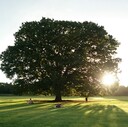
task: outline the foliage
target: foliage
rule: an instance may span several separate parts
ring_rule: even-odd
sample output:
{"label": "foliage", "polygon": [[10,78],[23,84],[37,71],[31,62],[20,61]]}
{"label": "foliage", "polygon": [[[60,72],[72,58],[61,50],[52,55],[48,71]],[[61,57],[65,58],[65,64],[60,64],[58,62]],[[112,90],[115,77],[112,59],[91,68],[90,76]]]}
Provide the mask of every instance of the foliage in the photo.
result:
{"label": "foliage", "polygon": [[7,77],[11,78],[16,77],[16,81],[15,84],[17,84],[17,81],[24,82],[23,84],[24,90],[29,88],[33,88],[35,92],[36,91],[52,91],[50,92],[56,95],[55,101],[61,101],[61,96],[64,92],[69,91],[73,88],[78,91],[84,88],[85,91],[90,92],[98,90],[100,87],[100,83],[99,78],[103,73],[106,70],[110,71],[117,72],[118,61],[119,63],[120,59],[114,57],[117,48],[119,44],[115,39],[104,30],[103,26],[99,26],[92,22],[84,22],[60,21],[49,19],[43,18],[39,21],[27,22],[23,23],[18,32],[15,33],[15,46],[9,46],[7,50],[2,53],[0,58],[2,62],[1,67],[2,71],[7,74]]}
{"label": "foliage", "polygon": [[14,89],[11,83],[0,83],[0,94],[13,94],[14,93]]}

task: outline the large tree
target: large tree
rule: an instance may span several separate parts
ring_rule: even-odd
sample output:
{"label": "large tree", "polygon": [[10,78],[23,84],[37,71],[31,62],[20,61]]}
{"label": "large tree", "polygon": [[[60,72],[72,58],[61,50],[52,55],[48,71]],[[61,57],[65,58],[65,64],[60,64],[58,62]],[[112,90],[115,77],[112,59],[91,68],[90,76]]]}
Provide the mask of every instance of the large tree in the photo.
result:
{"label": "large tree", "polygon": [[45,90],[51,90],[56,97],[55,100],[60,102],[62,99],[61,97],[63,92],[72,88],[78,90],[84,86],[85,91],[91,91],[95,88],[97,89],[100,83],[99,78],[102,73],[106,70],[113,71],[117,71],[117,67],[118,65],[119,59],[114,57],[116,53],[117,48],[119,44],[112,36],[107,33],[103,26],[99,26],[92,22],[80,22],[64,21],[60,21],[49,19],[43,18],[39,21],[27,22],[23,23],[19,30],[15,34],[15,42],[14,46],[9,46],[6,51],[3,52],[0,57],[2,62],[1,66],[2,72],[6,73],[7,77],[11,78],[15,77],[17,81],[21,81],[25,84],[33,87],[36,91]]}

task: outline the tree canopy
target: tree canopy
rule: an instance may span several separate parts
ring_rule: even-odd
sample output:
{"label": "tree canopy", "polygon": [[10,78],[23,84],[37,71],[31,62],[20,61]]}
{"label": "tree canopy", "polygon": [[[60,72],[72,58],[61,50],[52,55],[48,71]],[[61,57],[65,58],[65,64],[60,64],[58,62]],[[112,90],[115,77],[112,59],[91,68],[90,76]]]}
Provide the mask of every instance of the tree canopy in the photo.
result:
{"label": "tree canopy", "polygon": [[22,25],[18,31],[14,34],[15,38],[15,42],[14,46],[9,46],[6,51],[2,52],[0,58],[2,62],[1,65],[1,70],[6,74],[8,78],[15,78],[17,83],[18,82],[24,85],[21,86],[28,90],[32,90],[38,93],[42,91],[49,91],[56,96],[55,101],[61,101],[61,95],[73,89],[80,92],[84,90],[87,93],[91,93],[93,91],[97,91],[100,87],[100,82],[99,78],[103,73],[104,71],[108,71],[117,72],[118,68],[118,63],[120,59],[115,57],[116,52],[119,45],[118,41],[115,40],[112,35],[109,35],[104,28],[104,27],[94,23],[85,21],[86,22],[61,21],[51,19],[43,18],[39,21],[35,21],[22,23]]}

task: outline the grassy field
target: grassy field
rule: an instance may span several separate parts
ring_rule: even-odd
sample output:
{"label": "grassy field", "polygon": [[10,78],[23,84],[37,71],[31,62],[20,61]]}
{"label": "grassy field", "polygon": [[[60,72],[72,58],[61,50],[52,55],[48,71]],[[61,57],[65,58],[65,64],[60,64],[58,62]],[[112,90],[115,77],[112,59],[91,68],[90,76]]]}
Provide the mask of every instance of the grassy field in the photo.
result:
{"label": "grassy field", "polygon": [[62,102],[62,107],[60,108],[55,108],[56,103],[50,102],[51,103],[46,102],[42,102],[42,100],[50,100],[54,99],[49,97],[48,98],[40,97],[36,96],[31,98],[35,100],[40,100],[40,101],[30,105],[25,102],[30,98],[30,97],[2,96],[0,96],[0,127],[128,127],[128,97],[95,97],[89,98],[89,102],[84,102],[84,98],[63,98],[67,100],[67,99],[78,100],[77,102]]}

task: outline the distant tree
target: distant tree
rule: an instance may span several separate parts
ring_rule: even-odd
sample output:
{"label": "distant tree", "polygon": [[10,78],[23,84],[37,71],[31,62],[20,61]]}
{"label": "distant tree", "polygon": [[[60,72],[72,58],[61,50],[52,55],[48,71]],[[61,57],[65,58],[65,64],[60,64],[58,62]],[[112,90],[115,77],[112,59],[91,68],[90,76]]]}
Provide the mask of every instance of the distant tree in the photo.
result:
{"label": "distant tree", "polygon": [[119,87],[116,92],[113,93],[113,95],[122,96],[128,96],[128,87],[124,86],[119,86]]}
{"label": "distant tree", "polygon": [[105,70],[114,71],[112,72],[117,72],[117,67],[120,60],[119,58],[115,58],[113,57],[116,53],[117,48],[119,44],[114,38],[105,31],[103,26],[99,26],[92,22],[85,22],[59,21],[50,19],[42,18],[39,22],[36,21],[23,23],[18,32],[15,33],[15,46],[9,46],[7,50],[2,53],[0,58],[2,62],[1,67],[2,71],[7,74],[7,77],[12,78],[15,76],[18,80],[23,80],[24,84],[29,84],[30,88],[32,85],[35,91],[44,91],[44,90],[52,92],[56,96],[54,101],[61,101],[62,99],[61,97],[64,92],[69,91],[73,89],[80,93],[79,88],[82,88],[89,93],[99,88],[100,84],[99,78]]}
{"label": "distant tree", "polygon": [[1,81],[0,86],[0,94],[13,94],[13,85],[10,83],[2,83]]}

